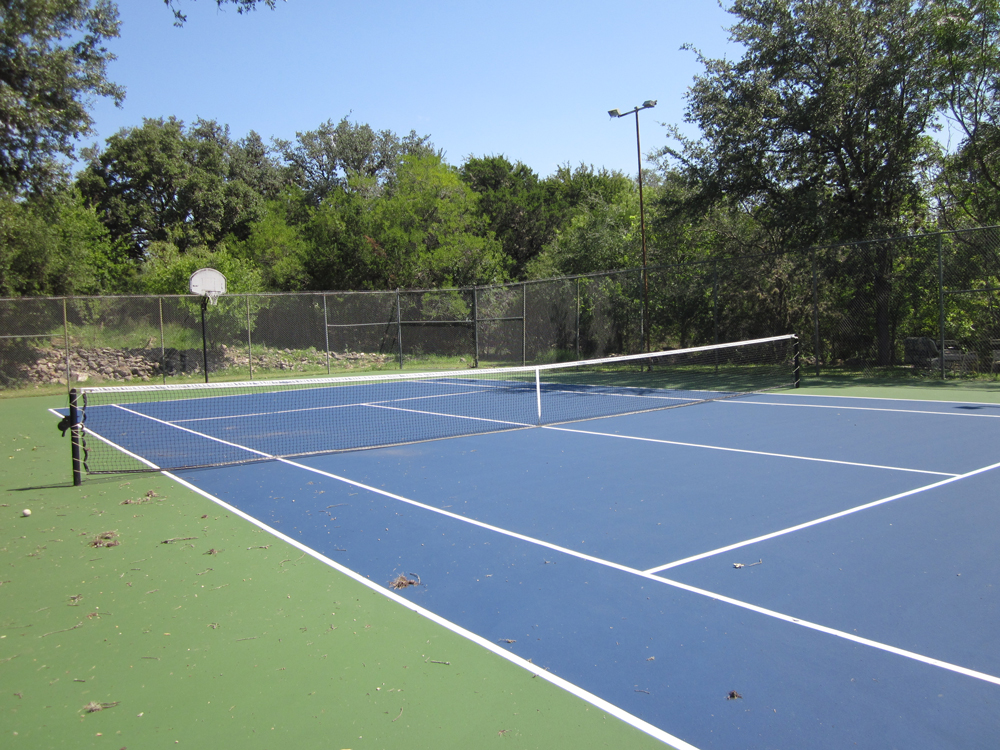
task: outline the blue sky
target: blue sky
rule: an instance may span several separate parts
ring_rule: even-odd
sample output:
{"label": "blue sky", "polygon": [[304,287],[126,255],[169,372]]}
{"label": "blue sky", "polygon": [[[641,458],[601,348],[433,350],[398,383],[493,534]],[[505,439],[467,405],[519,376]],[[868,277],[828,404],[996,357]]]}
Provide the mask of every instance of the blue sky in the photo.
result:
{"label": "blue sky", "polygon": [[119,0],[122,36],[108,45],[119,59],[110,66],[110,78],[128,89],[123,108],[101,100],[93,106],[96,134],[85,142],[100,142],[123,127],[139,125],[144,117],[176,116],[188,123],[199,117],[228,124],[235,138],[255,129],[268,143],[272,136],[292,140],[296,132],[314,129],[323,121],[344,117],[403,135],[412,130],[429,135],[449,163],[458,165],[469,155],[503,154],[546,177],[561,164],[590,164],[636,174],[634,118],[611,120],[606,113],[611,108],[630,109],[648,99],[658,100],[658,107],[640,114],[644,154],[667,142],[660,123],[683,124],[685,90],[701,68],[694,53],[679,49],[687,42],[711,57],[739,55],[724,29],[732,20],[713,0],[624,0],[597,2],[558,0],[512,0],[502,3],[383,0],[292,0],[242,16],[232,7],[220,11],[212,0],[177,0],[188,21],[182,28],[173,27],[171,11],[159,0]]}

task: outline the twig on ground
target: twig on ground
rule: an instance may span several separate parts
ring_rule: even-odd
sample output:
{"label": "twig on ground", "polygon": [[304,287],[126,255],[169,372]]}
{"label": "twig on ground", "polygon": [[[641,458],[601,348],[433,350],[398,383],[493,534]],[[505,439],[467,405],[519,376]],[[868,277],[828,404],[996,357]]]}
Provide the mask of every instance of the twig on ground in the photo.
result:
{"label": "twig on ground", "polygon": [[172,538],[161,541],[161,544],[168,544],[180,541],[193,540],[197,539],[197,537],[188,537]]}
{"label": "twig on ground", "polygon": [[53,634],[59,633],[66,632],[82,627],[84,623],[81,620],[77,625],[61,630],[53,631],[40,636],[38,637],[43,638]]}

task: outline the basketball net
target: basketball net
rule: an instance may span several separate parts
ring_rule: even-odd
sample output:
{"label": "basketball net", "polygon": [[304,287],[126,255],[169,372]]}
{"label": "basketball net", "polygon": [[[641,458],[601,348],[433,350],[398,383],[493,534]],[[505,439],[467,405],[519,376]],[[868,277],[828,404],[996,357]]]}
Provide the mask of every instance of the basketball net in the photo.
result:
{"label": "basketball net", "polygon": [[208,299],[209,303],[214,306],[217,305],[218,300],[222,293],[218,291],[206,291],[205,295]]}

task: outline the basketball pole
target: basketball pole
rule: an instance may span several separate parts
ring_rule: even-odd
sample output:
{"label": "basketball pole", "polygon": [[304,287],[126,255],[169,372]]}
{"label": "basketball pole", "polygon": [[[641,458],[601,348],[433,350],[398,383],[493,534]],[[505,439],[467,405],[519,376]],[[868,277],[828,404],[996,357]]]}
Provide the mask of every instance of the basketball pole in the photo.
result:
{"label": "basketball pole", "polygon": [[206,317],[206,311],[208,303],[208,296],[203,296],[201,303],[201,320],[203,343],[203,361],[205,384],[209,383],[208,359],[207,354],[207,340]]}

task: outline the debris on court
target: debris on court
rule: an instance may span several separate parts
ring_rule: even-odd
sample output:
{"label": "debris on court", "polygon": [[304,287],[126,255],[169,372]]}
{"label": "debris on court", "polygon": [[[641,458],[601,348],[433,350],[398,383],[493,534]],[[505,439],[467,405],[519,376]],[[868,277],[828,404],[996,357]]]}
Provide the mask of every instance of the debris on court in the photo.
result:
{"label": "debris on court", "polygon": [[121,702],[111,702],[101,703],[94,701],[92,701],[84,706],[84,710],[88,713],[92,713],[117,706]]}
{"label": "debris on court", "polygon": [[168,544],[173,543],[178,541],[195,540],[198,538],[190,535],[190,537],[182,537],[166,539],[161,541],[161,544]]}
{"label": "debris on court", "polygon": [[741,699],[744,697],[736,691],[732,689],[727,696],[727,700],[732,700]]}
{"label": "debris on court", "polygon": [[95,537],[90,543],[90,547],[100,548],[119,546],[121,542],[117,538],[117,531],[106,531],[98,534]]}
{"label": "debris on court", "polygon": [[746,567],[750,567],[762,564],[762,559],[759,559],[757,562],[748,564],[736,563],[732,564],[734,568],[738,569]]}
{"label": "debris on court", "polygon": [[152,490],[148,490],[141,498],[130,498],[121,502],[122,505],[139,504],[147,503],[157,498],[163,499],[161,498],[163,497]]}
{"label": "debris on court", "polygon": [[406,588],[410,586],[416,586],[421,584],[419,576],[411,573],[410,575],[415,575],[416,577],[412,579],[408,578],[404,574],[400,574],[388,584],[390,587],[397,590]]}

